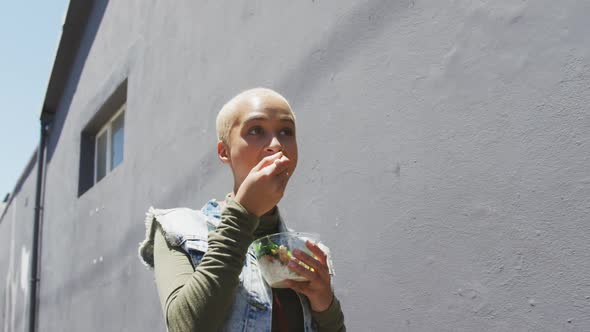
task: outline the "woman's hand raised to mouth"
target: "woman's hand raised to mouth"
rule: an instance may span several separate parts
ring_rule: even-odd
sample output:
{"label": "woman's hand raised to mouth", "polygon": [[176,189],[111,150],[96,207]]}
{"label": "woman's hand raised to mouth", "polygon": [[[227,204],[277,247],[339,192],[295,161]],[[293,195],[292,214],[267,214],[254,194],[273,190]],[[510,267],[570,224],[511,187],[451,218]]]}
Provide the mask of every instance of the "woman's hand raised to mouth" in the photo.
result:
{"label": "woman's hand raised to mouth", "polygon": [[251,213],[259,217],[276,206],[282,197],[288,181],[291,175],[289,172],[291,161],[280,151],[272,155],[263,158],[257,165],[253,167],[240,186],[235,196],[235,200]]}

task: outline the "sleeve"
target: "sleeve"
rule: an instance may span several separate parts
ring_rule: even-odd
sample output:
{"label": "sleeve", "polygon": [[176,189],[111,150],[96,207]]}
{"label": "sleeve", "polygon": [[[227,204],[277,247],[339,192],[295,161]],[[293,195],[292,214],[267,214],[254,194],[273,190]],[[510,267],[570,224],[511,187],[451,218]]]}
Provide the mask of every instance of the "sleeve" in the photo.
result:
{"label": "sleeve", "polygon": [[209,233],[208,241],[209,247],[197,268],[193,269],[190,259],[187,254],[168,245],[160,229],[155,233],[154,258],[154,266],[157,286],[167,325],[170,332],[181,331],[217,331],[222,326],[233,303],[233,298],[248,247],[254,238],[253,234],[260,220],[236,202],[230,199],[222,213],[221,223],[216,230]]}
{"label": "sleeve", "polygon": [[323,332],[345,332],[346,328],[344,322],[344,316],[339,301],[334,294],[334,298],[329,308],[324,311],[320,312],[316,312],[312,311],[312,318],[318,327],[318,331]]}

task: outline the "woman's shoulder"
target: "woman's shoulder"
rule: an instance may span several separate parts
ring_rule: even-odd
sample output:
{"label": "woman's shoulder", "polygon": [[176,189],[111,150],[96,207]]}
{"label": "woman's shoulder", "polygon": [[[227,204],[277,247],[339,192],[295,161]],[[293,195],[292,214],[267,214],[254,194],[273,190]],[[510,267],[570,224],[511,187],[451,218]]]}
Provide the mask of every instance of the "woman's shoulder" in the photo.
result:
{"label": "woman's shoulder", "polygon": [[219,202],[215,199],[210,199],[200,208],[194,208],[181,206],[170,208],[156,208],[151,205],[146,213],[146,222],[149,221],[155,220],[161,223],[165,223],[169,222],[174,223],[187,223],[191,221],[201,221],[206,220],[208,216],[214,216],[220,213],[220,207],[223,202]]}
{"label": "woman's shoulder", "polygon": [[149,224],[155,223],[159,224],[166,233],[170,234],[172,233],[182,235],[199,235],[207,232],[207,215],[203,211],[186,207],[178,207],[167,209],[159,209],[150,207],[146,215],[146,223]]}
{"label": "woman's shoulder", "polygon": [[208,220],[212,219],[200,209],[193,209],[188,207],[158,208],[151,206],[146,213],[145,223],[146,235],[144,240],[140,243],[139,252],[140,259],[148,266],[153,266],[153,248],[155,232],[159,229],[165,237],[166,241],[170,246],[177,247],[181,246],[188,239],[206,241],[208,234],[211,222]]}

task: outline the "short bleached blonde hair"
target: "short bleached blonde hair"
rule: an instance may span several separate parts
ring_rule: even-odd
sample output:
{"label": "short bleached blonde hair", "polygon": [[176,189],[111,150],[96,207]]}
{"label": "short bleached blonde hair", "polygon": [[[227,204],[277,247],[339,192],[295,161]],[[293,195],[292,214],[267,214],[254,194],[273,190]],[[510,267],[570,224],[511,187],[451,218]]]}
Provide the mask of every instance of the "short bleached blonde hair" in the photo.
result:
{"label": "short bleached blonde hair", "polygon": [[243,91],[235,96],[224,105],[219,112],[216,119],[216,128],[218,140],[228,144],[229,140],[229,136],[231,129],[235,123],[238,109],[244,103],[251,103],[253,97],[266,96],[272,96],[283,100],[288,106],[295,120],[295,115],[287,99],[277,92],[271,89],[259,87]]}

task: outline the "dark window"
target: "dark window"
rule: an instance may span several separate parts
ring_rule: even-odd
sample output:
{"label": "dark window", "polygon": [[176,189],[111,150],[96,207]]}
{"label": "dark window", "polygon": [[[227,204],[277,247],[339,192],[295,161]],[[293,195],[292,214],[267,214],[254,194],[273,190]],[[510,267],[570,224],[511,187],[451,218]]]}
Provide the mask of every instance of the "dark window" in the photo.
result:
{"label": "dark window", "polygon": [[82,132],[80,156],[79,189],[79,196],[103,179],[113,170],[123,163],[124,158],[125,120],[127,92],[127,81],[124,81],[115,91],[98,111]]}
{"label": "dark window", "polygon": [[95,154],[94,158],[95,162],[94,168],[96,171],[94,183],[98,182],[103,178],[123,161],[124,131],[124,118],[125,106],[124,104],[110,120],[104,125],[96,136],[95,143]]}

